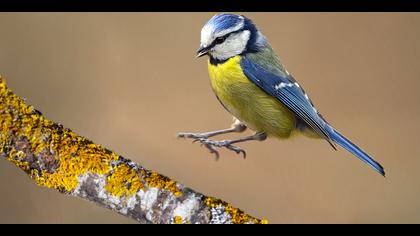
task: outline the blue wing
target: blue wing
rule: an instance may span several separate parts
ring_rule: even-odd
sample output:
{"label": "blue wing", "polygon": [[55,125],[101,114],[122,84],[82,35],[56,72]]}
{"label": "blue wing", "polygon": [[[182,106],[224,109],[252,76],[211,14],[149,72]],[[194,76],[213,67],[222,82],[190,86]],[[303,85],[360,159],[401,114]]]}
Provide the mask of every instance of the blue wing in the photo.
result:
{"label": "blue wing", "polygon": [[274,74],[268,71],[256,63],[245,57],[242,57],[241,62],[241,66],[245,75],[255,84],[268,94],[276,98],[292,111],[302,120],[319,134],[323,138],[329,142],[334,149],[335,146],[331,139],[327,129],[327,124],[324,120],[318,113],[304,91],[290,75],[283,76]]}
{"label": "blue wing", "polygon": [[252,61],[246,57],[242,57],[241,62],[242,69],[247,78],[268,94],[276,98],[296,114],[298,118],[299,118],[318,133],[321,137],[328,141],[335,150],[335,142],[341,146],[384,176],[385,174],[383,167],[360,148],[331,127],[322,117],[317,111],[303,89],[297,83],[291,75],[278,75],[268,71],[260,65]]}

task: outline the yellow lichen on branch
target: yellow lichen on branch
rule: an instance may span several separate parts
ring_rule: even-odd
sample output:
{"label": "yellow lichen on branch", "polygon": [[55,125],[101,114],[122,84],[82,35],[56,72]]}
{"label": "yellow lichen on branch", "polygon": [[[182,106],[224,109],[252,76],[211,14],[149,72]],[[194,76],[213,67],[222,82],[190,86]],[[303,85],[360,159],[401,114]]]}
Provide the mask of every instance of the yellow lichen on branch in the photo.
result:
{"label": "yellow lichen on branch", "polygon": [[47,119],[37,110],[26,103],[7,88],[4,79],[0,77],[0,157],[6,159],[27,173],[38,185],[58,190],[63,193],[81,197],[97,203],[143,223],[266,223],[266,221],[257,219],[221,200],[205,196],[190,189],[159,173],[147,170],[135,163],[122,157],[107,149],[100,146],[62,126]]}
{"label": "yellow lichen on branch", "polygon": [[140,179],[138,174],[135,170],[131,169],[125,164],[121,164],[115,168],[114,168],[113,172],[107,179],[107,184],[105,187],[106,190],[114,196],[118,197],[125,196],[131,196],[137,193],[139,190],[144,188],[144,185]]}
{"label": "yellow lichen on branch", "polygon": [[178,188],[175,181],[170,179],[167,177],[161,175],[153,171],[146,177],[146,181],[148,185],[148,186],[152,187],[159,188],[167,190],[171,192],[176,196],[178,197],[182,195],[182,193]]}
{"label": "yellow lichen on branch", "polygon": [[0,97],[1,101],[0,106],[0,117],[2,138],[6,138],[4,134],[13,134],[16,140],[11,141],[20,143],[21,150],[10,150],[8,159],[21,169],[29,172],[28,159],[34,158],[38,156],[43,159],[44,166],[33,166],[30,175],[39,185],[63,191],[72,191],[78,186],[78,176],[91,172],[99,174],[106,174],[111,170],[110,162],[114,160],[118,160],[118,155],[97,145],[86,139],[73,133],[72,131],[44,118],[40,113],[31,106],[26,105],[23,100],[9,91],[6,87],[3,79],[0,79]]}
{"label": "yellow lichen on branch", "polygon": [[182,224],[183,222],[183,220],[181,216],[175,216],[173,220],[173,223],[176,224]]}
{"label": "yellow lichen on branch", "polygon": [[208,206],[212,208],[216,208],[223,207],[226,212],[230,215],[232,219],[231,219],[234,224],[242,224],[251,222],[257,224],[267,224],[268,222],[267,220],[263,219],[262,220],[254,218],[245,213],[241,210],[232,206],[232,205],[222,200],[213,198],[214,197],[209,197],[205,198],[204,203]]}

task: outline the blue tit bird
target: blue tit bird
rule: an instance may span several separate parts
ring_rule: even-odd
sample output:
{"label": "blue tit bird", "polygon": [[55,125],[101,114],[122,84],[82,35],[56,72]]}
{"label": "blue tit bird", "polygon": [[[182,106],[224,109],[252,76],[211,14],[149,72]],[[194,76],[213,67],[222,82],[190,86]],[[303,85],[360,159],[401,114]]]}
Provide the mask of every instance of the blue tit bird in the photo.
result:
{"label": "blue tit bird", "polygon": [[[265,37],[252,21],[245,16],[233,14],[217,14],[208,21],[201,30],[201,43],[197,53],[197,57],[208,56],[208,70],[211,81],[211,86],[217,98],[226,110],[234,116],[234,122],[230,128],[216,131],[201,133],[179,133],[178,137],[190,138],[200,142],[219,158],[218,148],[225,148],[246,155],[245,151],[233,144],[254,140],[264,141],[268,136],[280,139],[290,138],[296,134],[302,134],[307,137],[324,139],[336,150],[337,144],[345,149],[370,166],[379,173],[385,176],[384,168],[366,153],[332,127],[320,114],[302,87],[285,68]],[[209,138],[222,134],[244,131],[247,127],[255,131],[254,135],[232,140],[215,141]]]}

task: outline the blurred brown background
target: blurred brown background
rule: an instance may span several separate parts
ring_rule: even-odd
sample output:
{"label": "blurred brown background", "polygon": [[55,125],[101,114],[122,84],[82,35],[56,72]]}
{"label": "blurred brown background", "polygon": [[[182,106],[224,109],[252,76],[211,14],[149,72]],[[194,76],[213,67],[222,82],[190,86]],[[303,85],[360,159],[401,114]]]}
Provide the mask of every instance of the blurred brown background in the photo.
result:
{"label": "blurred brown background", "polygon": [[[215,162],[213,156],[198,145],[174,137],[178,131],[205,131],[228,127],[232,117],[221,107],[210,89],[205,59],[195,59],[201,27],[214,13],[89,13],[0,13],[0,73],[6,77],[8,86],[51,119],[147,167],[169,176],[201,192],[230,202],[255,216],[268,219],[272,223],[420,223],[420,149],[419,145],[420,85],[420,14],[369,13],[248,13],[269,40],[288,68],[306,89],[319,109],[332,124],[383,164],[387,172],[387,178],[383,178],[344,150],[334,151],[326,142],[302,137],[287,141],[272,140],[241,144],[248,152],[248,158],[244,160],[232,152],[222,151],[221,161]],[[130,220],[82,200],[62,195],[54,191],[38,187],[22,172],[3,159],[0,162],[0,223],[134,223]]]}

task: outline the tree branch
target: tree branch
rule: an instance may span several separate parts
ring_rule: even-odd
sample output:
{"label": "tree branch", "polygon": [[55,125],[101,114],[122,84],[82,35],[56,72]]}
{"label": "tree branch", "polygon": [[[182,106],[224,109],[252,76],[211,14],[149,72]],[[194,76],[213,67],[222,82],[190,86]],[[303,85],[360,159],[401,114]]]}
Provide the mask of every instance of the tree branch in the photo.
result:
{"label": "tree branch", "polygon": [[0,157],[5,158],[27,173],[39,186],[55,189],[64,194],[80,197],[136,220],[141,223],[208,223],[212,224],[225,223],[266,223],[266,220],[261,220],[248,215],[242,211],[221,200],[206,196],[196,192],[169,178],[149,170],[98,145],[83,137],[77,135],[67,128],[44,118],[41,113],[17,96],[7,88],[4,79],[0,77]]}

